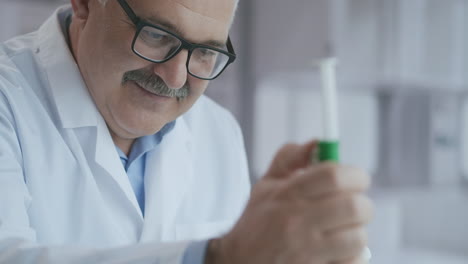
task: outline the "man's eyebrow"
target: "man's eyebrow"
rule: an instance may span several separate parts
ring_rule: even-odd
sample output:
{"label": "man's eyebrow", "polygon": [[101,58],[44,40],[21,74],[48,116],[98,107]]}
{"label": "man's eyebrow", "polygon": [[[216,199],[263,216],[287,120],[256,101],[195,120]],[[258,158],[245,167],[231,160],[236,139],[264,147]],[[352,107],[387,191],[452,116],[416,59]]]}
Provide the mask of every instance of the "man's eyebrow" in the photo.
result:
{"label": "man's eyebrow", "polygon": [[182,35],[182,32],[180,28],[169,22],[156,17],[149,17],[148,16],[147,21],[150,22],[155,25],[160,26],[178,35]]}
{"label": "man's eyebrow", "polygon": [[[148,17],[146,21],[150,22],[155,25],[160,26],[180,36],[182,36],[183,35],[181,29],[173,24],[167,21],[161,20],[160,18],[154,17]],[[222,49],[226,46],[226,43],[222,41],[214,40],[209,40],[201,43],[197,43],[195,44],[200,44]]]}
{"label": "man's eyebrow", "polygon": [[225,47],[226,45],[226,44],[220,41],[212,40],[208,40],[210,41],[206,41],[199,44],[215,47],[221,49]]}

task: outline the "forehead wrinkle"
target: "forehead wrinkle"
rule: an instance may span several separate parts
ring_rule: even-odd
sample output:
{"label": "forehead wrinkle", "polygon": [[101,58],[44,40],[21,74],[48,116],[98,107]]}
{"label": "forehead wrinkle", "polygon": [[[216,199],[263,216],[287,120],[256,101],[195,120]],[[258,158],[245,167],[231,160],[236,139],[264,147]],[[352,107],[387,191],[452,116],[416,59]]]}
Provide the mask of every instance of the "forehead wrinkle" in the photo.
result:
{"label": "forehead wrinkle", "polygon": [[204,18],[206,18],[212,21],[217,23],[222,22],[221,20],[213,18],[213,17],[208,16],[201,13],[197,12],[189,7],[178,1],[174,2],[190,12],[196,14],[194,15],[200,16]]}

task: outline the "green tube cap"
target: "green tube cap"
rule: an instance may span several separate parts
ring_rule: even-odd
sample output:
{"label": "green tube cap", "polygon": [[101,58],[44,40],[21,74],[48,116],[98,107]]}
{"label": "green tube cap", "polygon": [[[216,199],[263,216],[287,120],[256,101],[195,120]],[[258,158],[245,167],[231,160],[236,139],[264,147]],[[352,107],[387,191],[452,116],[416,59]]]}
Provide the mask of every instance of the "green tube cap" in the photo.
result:
{"label": "green tube cap", "polygon": [[321,161],[331,161],[338,162],[339,160],[339,142],[337,141],[320,141],[318,145],[318,160]]}

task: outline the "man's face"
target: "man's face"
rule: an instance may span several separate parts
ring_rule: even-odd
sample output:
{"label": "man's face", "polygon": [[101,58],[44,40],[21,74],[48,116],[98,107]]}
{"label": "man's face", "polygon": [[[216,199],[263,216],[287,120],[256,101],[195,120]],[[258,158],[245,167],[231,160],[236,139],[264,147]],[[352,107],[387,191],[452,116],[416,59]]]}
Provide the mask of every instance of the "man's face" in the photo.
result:
{"label": "man's face", "polygon": [[[136,30],[135,26],[115,0],[109,0],[105,8],[97,2],[92,0],[89,3],[89,16],[80,22],[81,32],[78,41],[75,45],[75,55],[82,74],[89,90],[100,112],[104,118],[113,135],[123,139],[132,139],[157,132],[166,124],[187,111],[207,88],[208,81],[195,78],[188,74],[186,66],[188,51],[183,50],[170,60],[163,63],[152,63],[139,57],[133,53],[131,46]],[[175,33],[193,43],[226,42],[235,6],[235,0],[131,0],[127,2],[138,16],[156,25]],[[159,96],[148,91],[154,91],[167,96]]]}

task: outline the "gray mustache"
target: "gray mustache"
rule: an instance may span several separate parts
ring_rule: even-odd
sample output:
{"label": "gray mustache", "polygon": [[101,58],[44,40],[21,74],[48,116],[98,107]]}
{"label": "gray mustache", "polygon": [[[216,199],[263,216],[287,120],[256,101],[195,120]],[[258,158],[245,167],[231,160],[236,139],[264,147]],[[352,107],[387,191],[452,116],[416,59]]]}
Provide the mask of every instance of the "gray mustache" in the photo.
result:
{"label": "gray mustache", "polygon": [[134,70],[125,73],[123,77],[122,84],[128,81],[133,81],[143,88],[157,95],[169,97],[175,97],[179,100],[184,99],[189,95],[189,87],[187,83],[179,89],[172,89],[167,86],[161,78],[156,75],[147,72],[143,70]]}

